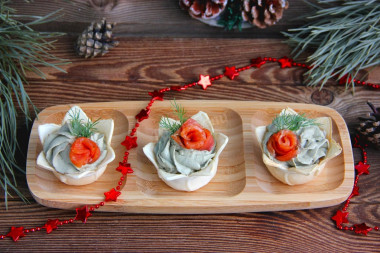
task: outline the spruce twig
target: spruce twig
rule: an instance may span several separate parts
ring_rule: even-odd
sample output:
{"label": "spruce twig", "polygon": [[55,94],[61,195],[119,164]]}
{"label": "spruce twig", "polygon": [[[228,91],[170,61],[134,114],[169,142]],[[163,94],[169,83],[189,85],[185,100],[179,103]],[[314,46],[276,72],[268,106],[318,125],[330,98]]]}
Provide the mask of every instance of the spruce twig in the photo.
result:
{"label": "spruce twig", "polygon": [[226,9],[221,15],[220,19],[218,20],[218,24],[222,25],[227,31],[231,31],[236,27],[240,32],[242,29],[242,25],[243,21],[242,14],[242,0],[229,0],[227,4]]}
{"label": "spruce twig", "polygon": [[309,50],[313,50],[313,53],[307,58],[307,62],[314,67],[306,73],[308,85],[323,88],[324,84],[332,77],[340,79],[345,76],[352,77],[346,79],[346,88],[354,87],[354,79],[360,70],[380,64],[380,0],[347,0],[343,1],[335,0],[317,0],[319,5],[311,4],[308,0],[303,0],[315,8],[315,12],[306,20],[306,24],[300,28],[290,29],[283,34],[288,38],[287,43],[295,48],[292,53],[296,59],[303,53]]}
{"label": "spruce twig", "polygon": [[[22,194],[17,188],[17,184],[14,169],[25,173],[25,170],[19,167],[16,160],[15,155],[18,148],[17,139],[17,106],[25,117],[27,125],[31,119],[32,112],[37,113],[37,109],[33,104],[24,87],[28,83],[26,79],[26,72],[31,71],[45,79],[45,74],[40,70],[40,66],[51,67],[64,72],[58,65],[69,63],[67,61],[53,56],[49,52],[53,47],[52,37],[63,35],[62,33],[48,33],[35,31],[29,26],[45,23],[51,21],[55,18],[58,11],[47,15],[43,17],[36,16],[16,15],[16,11],[8,6],[10,1],[2,1],[0,3],[0,118],[0,184],[4,191],[5,205],[7,209],[8,197],[12,197],[10,190],[14,192],[24,200],[26,200]],[[24,23],[17,20],[23,18],[33,21]]]}

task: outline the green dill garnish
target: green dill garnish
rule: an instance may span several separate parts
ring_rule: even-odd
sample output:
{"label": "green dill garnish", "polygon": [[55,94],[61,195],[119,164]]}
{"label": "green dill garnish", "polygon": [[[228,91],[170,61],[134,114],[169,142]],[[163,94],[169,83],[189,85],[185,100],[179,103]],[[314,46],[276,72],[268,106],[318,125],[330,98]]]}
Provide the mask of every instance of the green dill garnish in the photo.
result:
{"label": "green dill garnish", "polygon": [[93,122],[91,122],[89,118],[87,122],[83,122],[83,121],[80,117],[80,112],[76,110],[73,114],[69,114],[71,118],[71,126],[72,134],[77,137],[83,137],[90,138],[96,129],[95,126],[99,121],[99,119]]}
{"label": "green dill garnish", "polygon": [[284,113],[286,114],[277,115],[274,119],[272,123],[277,129],[277,131],[279,131],[283,129],[287,129],[292,131],[296,131],[301,128],[311,126],[317,125],[319,124],[315,122],[315,119],[310,119],[305,117],[304,114],[288,114]]}
{"label": "green dill garnish", "polygon": [[185,116],[186,112],[184,108],[180,105],[176,103],[175,98],[171,104],[173,111],[177,116],[179,120],[179,122],[171,122],[168,117],[162,117],[160,121],[160,127],[164,128],[168,130],[173,134],[181,127],[183,123],[185,123],[187,119]]}

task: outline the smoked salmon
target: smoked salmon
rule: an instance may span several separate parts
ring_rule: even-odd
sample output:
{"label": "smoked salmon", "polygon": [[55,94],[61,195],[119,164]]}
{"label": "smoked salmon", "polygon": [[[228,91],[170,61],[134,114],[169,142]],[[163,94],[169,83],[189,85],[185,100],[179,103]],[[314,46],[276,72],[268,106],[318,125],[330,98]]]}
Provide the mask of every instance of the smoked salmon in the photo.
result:
{"label": "smoked salmon", "polygon": [[206,150],[211,151],[215,145],[214,139],[211,133],[208,129],[204,128],[194,119],[190,118],[184,123],[176,133],[172,135],[172,138],[181,146],[188,149],[202,150]]}
{"label": "smoked salmon", "polygon": [[267,144],[268,151],[278,160],[281,161],[288,161],[298,155],[298,139],[296,135],[293,131],[285,129],[283,129],[272,135],[271,136],[268,141]]}
{"label": "smoked salmon", "polygon": [[70,149],[70,151],[69,156],[71,161],[75,166],[79,168],[83,166],[83,165],[90,164],[94,162],[99,158],[101,153],[99,148],[97,144],[93,141],[88,138],[84,137],[80,137],[75,140]]}

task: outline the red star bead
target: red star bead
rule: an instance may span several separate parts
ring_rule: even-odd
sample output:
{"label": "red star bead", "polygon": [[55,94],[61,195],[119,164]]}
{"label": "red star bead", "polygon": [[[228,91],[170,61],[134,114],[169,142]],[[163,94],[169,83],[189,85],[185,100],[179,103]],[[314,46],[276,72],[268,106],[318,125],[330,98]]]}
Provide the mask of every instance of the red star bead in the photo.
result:
{"label": "red star bead", "polygon": [[116,169],[116,170],[121,172],[124,175],[131,173],[133,173],[134,172],[132,168],[131,168],[129,163],[125,164],[124,164],[120,162],[119,161],[119,165]]}
{"label": "red star bead", "polygon": [[292,67],[293,60],[288,58],[289,57],[284,57],[282,59],[281,57],[278,61],[280,64],[282,69],[283,68],[288,68]]}
{"label": "red star bead", "polygon": [[83,206],[85,207],[80,208],[76,208],[76,214],[77,212],[75,219],[76,220],[80,220],[84,223],[86,223],[88,217],[92,216],[92,215],[89,210],[87,205]]}
{"label": "red star bead", "polygon": [[359,187],[358,186],[354,186],[352,193],[353,196],[358,196],[359,194]]}
{"label": "red star bead", "polygon": [[259,68],[267,62],[260,57],[257,58],[251,60],[251,66],[254,67]]}
{"label": "red star bead", "polygon": [[121,143],[121,144],[125,146],[127,150],[129,150],[133,148],[137,147],[137,142],[136,144],[137,138],[138,137],[134,137],[126,136],[125,140]]}
{"label": "red star bead", "polygon": [[331,219],[335,221],[336,222],[336,226],[340,226],[343,223],[347,223],[348,221],[347,217],[349,213],[347,212],[343,212],[339,210],[338,210],[335,215]]}
{"label": "red star bead", "polygon": [[148,93],[152,98],[154,100],[164,101],[163,100],[164,93],[156,90],[152,91],[154,92],[148,92]]}
{"label": "red star bead", "polygon": [[356,166],[355,164],[355,168],[358,174],[360,175],[364,173],[365,174],[369,174],[369,170],[368,170],[370,166],[369,164],[364,164],[364,163],[360,161]]}
{"label": "red star bead", "polygon": [[341,78],[339,80],[339,85],[344,85],[348,82],[349,83],[351,82],[352,78],[350,75],[347,74],[345,75]]}
{"label": "red star bead", "polygon": [[143,109],[134,117],[140,122],[148,118],[149,116],[150,110]]}
{"label": "red star bead", "polygon": [[204,75],[200,75],[199,80],[197,83],[198,83],[198,85],[202,86],[203,90],[206,90],[208,86],[211,86],[212,85],[210,80],[210,76],[209,75],[205,76]]}
{"label": "red star bead", "polygon": [[232,67],[225,67],[225,70],[224,75],[228,77],[228,78],[232,80],[236,77],[240,75],[239,74],[236,70],[236,67],[234,66]]}
{"label": "red star bead", "polygon": [[24,232],[24,228],[22,227],[17,227],[17,228],[12,226],[11,229],[11,231],[5,236],[12,237],[13,241],[15,241],[15,242],[19,240],[19,238],[23,237],[25,236]]}
{"label": "red star bead", "polygon": [[111,201],[116,201],[119,195],[120,197],[121,193],[122,192],[116,191],[113,187],[109,192],[105,192],[104,194],[105,196],[105,200],[106,202]]}
{"label": "red star bead", "polygon": [[354,232],[358,234],[362,234],[367,235],[367,233],[371,231],[372,229],[373,228],[369,227],[364,223],[360,224],[355,224],[354,227]]}
{"label": "red star bead", "polygon": [[51,233],[53,230],[58,228],[59,219],[58,221],[58,219],[50,220],[49,218],[48,222],[42,227],[46,229],[47,234]]}

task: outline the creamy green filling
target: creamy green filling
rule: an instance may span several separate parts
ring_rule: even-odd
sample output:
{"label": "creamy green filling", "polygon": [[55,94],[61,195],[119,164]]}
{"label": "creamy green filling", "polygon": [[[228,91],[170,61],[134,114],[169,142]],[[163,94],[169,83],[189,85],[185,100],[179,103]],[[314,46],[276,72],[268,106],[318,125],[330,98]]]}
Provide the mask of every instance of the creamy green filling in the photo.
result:
{"label": "creamy green filling", "polygon": [[262,142],[264,153],[273,160],[288,167],[304,168],[318,163],[320,159],[326,156],[329,146],[329,142],[324,131],[323,131],[317,126],[310,126],[301,128],[294,133],[298,136],[299,144],[299,151],[298,155],[294,158],[288,161],[284,162],[279,161],[268,151],[267,147],[267,143],[271,135],[277,132],[276,127],[272,124],[267,126],[267,130],[264,136],[263,143]]}
{"label": "creamy green filling", "polygon": [[47,160],[54,169],[58,172],[64,174],[71,174],[80,173],[86,171],[91,171],[96,170],[97,167],[105,157],[107,153],[107,149],[104,138],[104,134],[96,133],[91,135],[90,139],[95,142],[98,146],[101,152],[100,157],[93,163],[84,165],[80,169],[71,163],[69,155],[71,146],[76,138],[72,133],[71,125],[67,122],[58,130],[48,135],[43,145],[43,151]]}
{"label": "creamy green filling", "polygon": [[162,136],[156,144],[154,148],[154,152],[159,168],[169,173],[176,174],[181,174],[188,175],[194,172],[196,172],[206,167],[210,162],[215,155],[215,146],[212,151],[202,150],[202,151],[191,149],[187,149],[182,147],[174,141],[171,137],[171,133],[167,131],[162,134]]}

